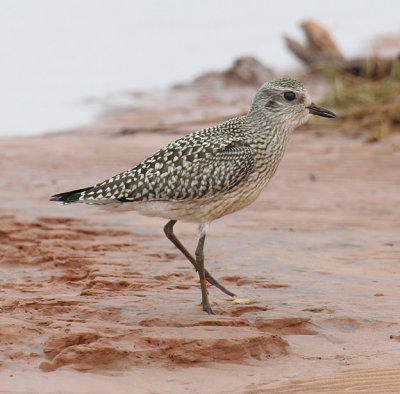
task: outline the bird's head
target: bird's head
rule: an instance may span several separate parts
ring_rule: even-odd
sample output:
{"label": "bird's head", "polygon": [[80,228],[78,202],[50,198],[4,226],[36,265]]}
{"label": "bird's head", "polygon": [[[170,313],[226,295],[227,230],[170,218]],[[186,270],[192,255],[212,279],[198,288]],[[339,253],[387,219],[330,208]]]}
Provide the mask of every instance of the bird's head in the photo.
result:
{"label": "bird's head", "polygon": [[336,118],[335,114],[329,110],[319,106],[313,103],[307,91],[301,83],[293,79],[287,78],[282,78],[273,80],[262,85],[257,92],[254,99],[248,115],[268,125],[278,126],[291,130],[306,122],[311,114],[329,118]]}

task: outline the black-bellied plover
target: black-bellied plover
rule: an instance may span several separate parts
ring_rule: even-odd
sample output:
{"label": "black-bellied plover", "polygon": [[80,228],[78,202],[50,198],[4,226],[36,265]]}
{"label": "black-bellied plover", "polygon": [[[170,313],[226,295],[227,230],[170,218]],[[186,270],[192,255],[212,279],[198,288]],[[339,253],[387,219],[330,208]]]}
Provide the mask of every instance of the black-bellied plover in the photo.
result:
{"label": "black-bellied plover", "polygon": [[[288,77],[271,81],[262,85],[257,92],[247,115],[231,119],[218,125],[192,133],[169,144],[133,168],[93,186],[54,195],[51,200],[66,203],[85,203],[137,211],[143,215],[161,217],[169,220],[164,229],[166,236],[186,257],[198,271],[201,285],[203,311],[214,313],[209,303],[206,280],[230,296],[235,296],[217,282],[205,269],[203,248],[209,223],[216,219],[239,210],[254,202],[275,172],[286,148],[291,131],[305,122],[311,114],[334,119],[335,113],[313,104],[308,93],[301,83]],[[173,232],[174,225],[179,220],[197,223],[199,227],[199,241],[194,256],[184,247]]]}

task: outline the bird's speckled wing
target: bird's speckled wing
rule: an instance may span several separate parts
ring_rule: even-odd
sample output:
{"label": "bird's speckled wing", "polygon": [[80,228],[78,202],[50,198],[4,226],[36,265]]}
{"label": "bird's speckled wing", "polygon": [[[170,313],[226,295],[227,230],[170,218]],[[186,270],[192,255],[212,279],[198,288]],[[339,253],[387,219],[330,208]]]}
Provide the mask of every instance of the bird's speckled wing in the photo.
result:
{"label": "bird's speckled wing", "polygon": [[92,188],[81,192],[78,201],[84,202],[103,203],[111,202],[116,200],[122,202],[199,199],[208,198],[225,192],[237,185],[251,173],[255,165],[253,149],[238,137],[238,131],[245,126],[243,118],[235,118],[220,125],[191,134],[171,143],[135,167],[96,185]]}

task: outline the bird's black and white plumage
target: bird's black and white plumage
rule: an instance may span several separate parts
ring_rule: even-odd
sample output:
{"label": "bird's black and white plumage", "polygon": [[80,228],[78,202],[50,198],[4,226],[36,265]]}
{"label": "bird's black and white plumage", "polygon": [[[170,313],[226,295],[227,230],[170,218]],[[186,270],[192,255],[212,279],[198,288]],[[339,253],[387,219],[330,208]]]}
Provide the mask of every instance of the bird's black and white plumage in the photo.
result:
{"label": "bird's black and white plumage", "polygon": [[116,202],[164,201],[181,201],[191,199],[206,199],[231,190],[249,175],[253,171],[255,163],[254,152],[246,138],[243,138],[243,131],[247,126],[245,117],[239,117],[210,128],[199,131],[179,139],[169,144],[133,168],[88,188],[58,194],[52,197],[52,201],[61,201],[66,203],[81,202],[101,204]]}
{"label": "bird's black and white plumage", "polygon": [[[332,112],[312,103],[309,95],[301,83],[290,78],[282,78],[265,83],[257,92],[247,115],[229,120],[221,124],[192,133],[169,144],[136,166],[96,185],[73,191],[54,195],[51,200],[66,203],[87,203],[128,210],[135,210],[145,215],[162,217],[169,220],[164,229],[167,236],[189,260],[199,272],[202,291],[202,304],[205,311],[212,314],[205,283],[206,279],[227,294],[233,295],[216,281],[204,268],[203,248],[207,226],[211,221],[244,208],[256,199],[275,172],[286,148],[291,131],[306,121],[311,114],[327,117],[336,117]],[[172,231],[176,220],[183,220],[200,224],[200,237],[194,258],[183,246]]]}

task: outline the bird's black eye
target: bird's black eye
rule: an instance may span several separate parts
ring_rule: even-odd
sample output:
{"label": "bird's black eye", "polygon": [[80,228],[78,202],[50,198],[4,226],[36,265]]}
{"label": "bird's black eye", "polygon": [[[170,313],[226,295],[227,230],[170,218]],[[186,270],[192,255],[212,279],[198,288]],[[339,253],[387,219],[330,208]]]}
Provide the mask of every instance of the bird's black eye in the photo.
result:
{"label": "bird's black eye", "polygon": [[290,91],[284,93],[284,98],[288,101],[292,101],[296,98],[296,94]]}

